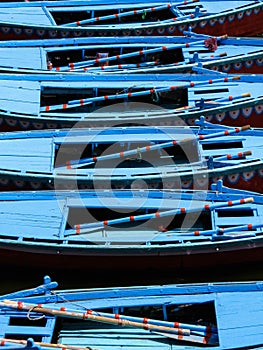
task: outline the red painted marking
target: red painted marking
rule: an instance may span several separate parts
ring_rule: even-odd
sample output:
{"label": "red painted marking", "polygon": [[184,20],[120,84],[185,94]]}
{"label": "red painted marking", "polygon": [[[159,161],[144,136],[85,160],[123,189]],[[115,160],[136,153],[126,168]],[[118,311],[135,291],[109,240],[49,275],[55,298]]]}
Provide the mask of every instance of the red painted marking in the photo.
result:
{"label": "red painted marking", "polygon": [[139,54],[142,55],[144,54],[142,49],[141,51],[140,49]]}
{"label": "red painted marking", "polygon": [[80,104],[81,106],[84,105],[84,99],[80,99]]}
{"label": "red painted marking", "polygon": [[140,67],[140,63],[137,63],[136,66],[138,69]]}
{"label": "red painted marking", "polygon": [[17,308],[19,309],[23,309],[23,302],[19,302],[21,301],[17,302]]}
{"label": "red painted marking", "polygon": [[120,59],[120,55],[118,55],[120,54],[116,55],[116,59],[119,60]]}
{"label": "red painted marking", "polygon": [[226,76],[224,79],[224,82],[228,82],[228,78]]}
{"label": "red painted marking", "polygon": [[114,318],[116,319],[120,319],[120,314],[114,314]]}
{"label": "red painted marking", "polygon": [[100,17],[96,17],[96,21],[99,21],[100,19]]}
{"label": "red painted marking", "polygon": [[179,322],[174,322],[174,326],[175,328],[179,328]]}
{"label": "red painted marking", "polygon": [[85,313],[89,314],[93,314],[93,311],[91,310],[87,310],[87,312]]}
{"label": "red painted marking", "polygon": [[104,97],[105,100],[108,100],[108,96],[106,94]]}
{"label": "red painted marking", "polygon": [[193,87],[195,85],[194,82],[190,82],[190,87]]}
{"label": "red painted marking", "polygon": [[45,109],[45,111],[49,111],[50,110],[50,106],[46,106]]}
{"label": "red painted marking", "polygon": [[211,209],[210,208],[209,204],[207,204],[203,207],[207,210]]}
{"label": "red painted marking", "polygon": [[150,92],[150,93],[154,93],[155,91],[155,89],[151,89]]}
{"label": "red painted marking", "polygon": [[120,155],[120,157],[124,157],[124,152],[123,151],[119,153]]}
{"label": "red painted marking", "polygon": [[227,154],[226,158],[227,156],[227,159],[232,159],[232,156],[229,154]]}
{"label": "red painted marking", "polygon": [[62,107],[64,109],[68,108],[67,107],[67,104],[63,104]]}
{"label": "red painted marking", "polygon": [[243,152],[239,152],[238,155],[238,157],[242,157],[243,156]]}
{"label": "red painted marking", "polygon": [[201,235],[200,234],[200,231],[194,231],[194,235],[197,236]]}
{"label": "red painted marking", "polygon": [[76,25],[80,25],[80,21],[78,21],[77,20]]}
{"label": "red painted marking", "polygon": [[2,340],[1,342],[1,346],[4,346],[5,345],[5,341]]}
{"label": "red painted marking", "polygon": [[129,91],[127,95],[129,96],[127,97],[129,97],[133,96],[132,95],[131,91],[130,93]]}
{"label": "red painted marking", "polygon": [[134,216],[130,216],[130,221],[134,221]]}
{"label": "red painted marking", "polygon": [[76,234],[80,234],[80,224],[77,224],[76,227]]}
{"label": "red painted marking", "polygon": [[149,145],[145,147],[146,151],[150,151],[151,147],[151,145],[150,147]]}
{"label": "red painted marking", "polygon": [[143,323],[146,324],[147,324],[149,319],[145,317],[144,319],[143,317]]}
{"label": "red painted marking", "polygon": [[66,311],[66,308],[65,307],[61,307],[60,310],[61,311]]}
{"label": "red painted marking", "polygon": [[173,17],[173,21],[176,21],[177,20],[176,16],[174,19]]}
{"label": "red painted marking", "polygon": [[233,96],[229,96],[228,98],[230,102],[231,101],[233,100]]}
{"label": "red painted marking", "polygon": [[171,4],[168,4],[167,7],[168,9],[171,8]]}
{"label": "red painted marking", "polygon": [[60,67],[56,67],[56,69],[55,67],[56,71],[60,71]]}
{"label": "red painted marking", "polygon": [[190,16],[190,18],[194,18],[195,16],[195,15],[191,13]]}
{"label": "red painted marking", "polygon": [[70,161],[66,161],[66,167],[67,169],[71,169],[71,165]]}
{"label": "red painted marking", "polygon": [[177,145],[177,141],[175,140],[172,141],[172,142],[174,146]]}
{"label": "red painted marking", "polygon": [[92,158],[95,163],[97,161],[97,157],[95,156]]}
{"label": "red painted marking", "polygon": [[233,202],[232,201],[228,201],[228,206],[232,206],[233,204]]}
{"label": "red painted marking", "polygon": [[118,69],[122,69],[122,65],[118,65]]}
{"label": "red painted marking", "polygon": [[190,46],[189,43],[186,43],[185,46],[186,47],[188,48]]}
{"label": "red painted marking", "polygon": [[137,14],[137,10],[132,11],[135,13],[133,14]]}
{"label": "red painted marking", "polygon": [[154,7],[152,8],[151,9],[152,12],[156,10],[155,9]]}
{"label": "red painted marking", "polygon": [[229,131],[227,130],[225,130],[224,133],[225,135],[229,135]]}
{"label": "red painted marking", "polygon": [[213,82],[213,80],[211,79],[207,82],[210,84],[214,83]]}
{"label": "red painted marking", "polygon": [[186,209],[184,208],[180,208],[180,212],[182,213],[186,213]]}
{"label": "red painted marking", "polygon": [[199,135],[198,139],[199,138],[201,140],[205,139],[204,138],[204,135]]}
{"label": "red painted marking", "polygon": [[176,89],[176,86],[171,86],[170,89],[172,91]]}
{"label": "red painted marking", "polygon": [[103,221],[104,226],[107,226],[108,224],[108,220],[104,220],[106,221]]}
{"label": "red painted marking", "polygon": [[160,217],[160,213],[159,212],[155,212],[154,216],[155,214],[155,217]]}
{"label": "red painted marking", "polygon": [[245,202],[245,199],[241,199],[240,202],[242,204],[246,203]]}
{"label": "red painted marking", "polygon": [[117,19],[119,16],[118,14],[114,14],[114,15]]}
{"label": "red painted marking", "polygon": [[166,46],[162,46],[162,50],[164,51],[168,49],[167,48]]}
{"label": "red painted marking", "polygon": [[249,230],[253,229],[253,225],[252,224],[248,224],[247,227]]}

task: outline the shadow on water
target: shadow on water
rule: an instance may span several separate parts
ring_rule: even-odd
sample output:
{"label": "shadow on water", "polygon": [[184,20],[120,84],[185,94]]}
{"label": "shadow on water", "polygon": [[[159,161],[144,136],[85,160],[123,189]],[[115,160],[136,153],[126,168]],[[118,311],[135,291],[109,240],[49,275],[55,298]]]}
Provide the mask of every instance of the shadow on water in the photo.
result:
{"label": "shadow on water", "polygon": [[235,267],[227,266],[214,269],[204,269],[194,270],[196,269],[178,271],[170,269],[162,270],[155,269],[127,270],[117,270],[107,271],[91,269],[87,271],[79,271],[67,269],[65,270],[45,269],[45,270],[30,268],[31,269],[13,268],[2,266],[1,273],[1,294],[2,294],[26,288],[33,288],[43,283],[43,277],[48,274],[53,281],[57,281],[60,289],[66,289],[83,288],[132,286],[158,284],[187,283],[217,282],[240,281],[259,281],[263,280],[263,262],[259,264],[254,264],[236,265]]}

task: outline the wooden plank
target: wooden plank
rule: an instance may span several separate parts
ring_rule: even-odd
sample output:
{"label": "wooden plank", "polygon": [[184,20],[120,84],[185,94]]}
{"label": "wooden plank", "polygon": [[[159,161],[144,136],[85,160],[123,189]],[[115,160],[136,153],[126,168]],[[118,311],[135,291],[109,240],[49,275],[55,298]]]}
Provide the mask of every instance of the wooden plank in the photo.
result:
{"label": "wooden plank", "polygon": [[40,99],[40,87],[38,82],[22,81],[17,80],[15,81],[9,81],[1,80],[0,83],[1,96],[0,97],[0,109],[2,110],[11,111],[17,113],[29,113],[37,115],[39,111]]}
{"label": "wooden plank", "polygon": [[0,9],[0,21],[2,22],[17,23],[41,25],[51,25],[51,21],[50,20],[47,16],[43,7],[39,6],[37,7],[16,8],[14,7],[8,8],[8,7]]}
{"label": "wooden plank", "polygon": [[13,48],[9,47],[11,48],[1,48],[0,53],[0,66],[6,67],[17,68],[30,68],[39,69],[43,68],[47,69],[47,66],[42,66],[41,63],[41,52],[40,48],[23,48],[19,47]]}
{"label": "wooden plank", "polygon": [[257,291],[259,292],[235,293],[221,293],[217,294],[215,304],[218,311],[217,319],[219,334],[219,340],[220,344],[223,349],[232,349],[234,343],[236,348],[241,348],[254,345],[263,344],[263,291]]}

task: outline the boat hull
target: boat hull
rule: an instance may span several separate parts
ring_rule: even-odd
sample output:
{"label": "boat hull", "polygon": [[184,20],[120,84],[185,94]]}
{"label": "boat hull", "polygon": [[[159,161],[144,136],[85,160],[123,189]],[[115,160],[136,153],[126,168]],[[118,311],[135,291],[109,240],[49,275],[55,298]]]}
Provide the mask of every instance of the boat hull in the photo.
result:
{"label": "boat hull", "polygon": [[97,27],[82,27],[76,28],[52,26],[34,25],[28,25],[5,23],[0,23],[0,40],[13,40],[36,39],[59,38],[64,38],[86,36],[145,36],[150,35],[167,36],[182,35],[184,30],[188,30],[188,26],[191,25],[192,29],[197,33],[217,36],[227,34],[230,36],[253,36],[262,33],[263,11],[263,4],[254,4],[249,8],[230,11],[225,14],[212,15],[184,21],[179,21],[172,24],[165,25],[137,26],[133,28],[119,28],[116,26],[108,27],[104,26],[101,28]]}
{"label": "boat hull", "polygon": [[160,248],[155,251],[150,248],[146,251],[142,249],[136,252],[128,248],[117,249],[111,252],[107,247],[97,252],[85,252],[79,249],[74,252],[70,252],[57,247],[52,250],[47,247],[43,248],[18,247],[18,244],[11,249],[9,245],[0,244],[0,261],[3,266],[31,268],[50,270],[63,270],[67,269],[91,271],[98,270],[109,271],[150,269],[157,270],[168,270],[172,269],[175,273],[184,270],[189,270],[193,271],[199,269],[211,270],[217,268],[230,266],[232,267],[247,264],[261,263],[263,251],[263,239],[257,242],[253,244],[253,240],[248,240],[244,243],[236,242],[222,248],[217,244],[211,249],[201,249],[195,250],[190,247],[177,251],[167,248]]}

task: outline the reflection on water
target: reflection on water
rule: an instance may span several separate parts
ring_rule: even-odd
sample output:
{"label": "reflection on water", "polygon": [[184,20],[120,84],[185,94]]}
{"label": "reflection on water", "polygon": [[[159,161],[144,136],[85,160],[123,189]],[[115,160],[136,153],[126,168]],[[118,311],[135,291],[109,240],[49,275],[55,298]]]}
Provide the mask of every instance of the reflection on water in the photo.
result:
{"label": "reflection on water", "polygon": [[123,286],[180,283],[218,282],[239,281],[247,281],[251,280],[258,281],[263,280],[263,262],[260,264],[252,264],[240,265],[233,267],[229,266],[211,270],[209,269],[191,270],[179,271],[169,270],[161,271],[157,269],[147,270],[142,269],[138,271],[128,270],[114,270],[110,273],[102,270],[96,270],[92,267],[90,270],[78,273],[74,270],[68,270],[58,271],[51,269],[42,270],[36,269],[11,269],[7,266],[1,268],[1,294],[2,294],[26,288],[32,288],[42,284],[44,275],[49,275],[53,281],[57,281],[60,289],[88,288],[99,287]]}

